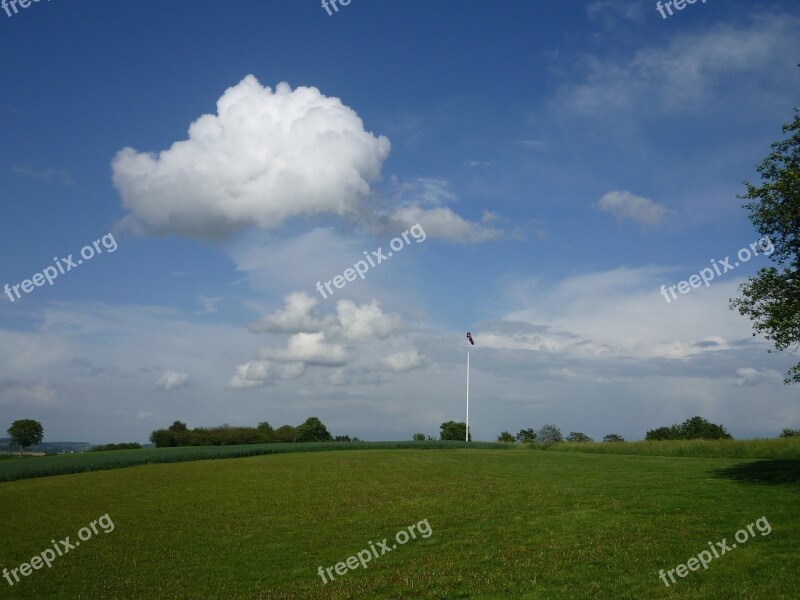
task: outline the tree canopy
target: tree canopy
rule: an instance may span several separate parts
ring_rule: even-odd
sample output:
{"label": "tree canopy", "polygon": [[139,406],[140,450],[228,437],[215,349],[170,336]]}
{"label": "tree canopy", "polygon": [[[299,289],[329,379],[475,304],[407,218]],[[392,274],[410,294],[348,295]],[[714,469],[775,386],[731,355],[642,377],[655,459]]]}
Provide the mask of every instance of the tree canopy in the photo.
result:
{"label": "tree canopy", "polygon": [[[758,232],[771,242],[775,249],[768,257],[776,265],[761,269],[741,287],[742,296],[731,300],[731,307],[752,320],[755,332],[763,334],[780,351],[800,349],[800,108],[798,108],[793,122],[785,125],[783,129],[786,139],[772,144],[772,153],[756,168],[762,179],[759,187],[745,181],[747,193],[740,198],[751,200],[743,206],[749,210],[749,217]],[[789,370],[785,380],[786,384],[800,382],[800,361]]]}
{"label": "tree canopy", "polygon": [[7,431],[11,438],[20,448],[20,457],[25,448],[40,443],[43,438],[43,428],[40,422],[30,419],[21,419],[13,422]]}

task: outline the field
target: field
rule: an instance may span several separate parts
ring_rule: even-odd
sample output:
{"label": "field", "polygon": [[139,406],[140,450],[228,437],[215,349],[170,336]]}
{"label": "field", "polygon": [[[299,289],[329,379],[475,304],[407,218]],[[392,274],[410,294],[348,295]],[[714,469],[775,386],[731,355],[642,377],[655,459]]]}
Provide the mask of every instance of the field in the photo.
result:
{"label": "field", "polygon": [[[0,500],[6,515],[1,525],[0,567],[12,569],[69,535],[75,542],[78,530],[108,512],[114,531],[100,533],[12,587],[0,579],[6,598],[260,598],[794,598],[800,582],[800,485],[800,461],[662,457],[525,450],[452,449],[448,451],[376,449],[263,455],[236,459],[153,465],[1,483]],[[414,539],[324,585],[316,569],[333,566],[377,542],[426,519],[430,535]],[[735,543],[733,534],[764,516],[772,529],[767,536],[758,530],[742,544],[666,588],[657,572],[672,569],[708,548],[708,542]]]}

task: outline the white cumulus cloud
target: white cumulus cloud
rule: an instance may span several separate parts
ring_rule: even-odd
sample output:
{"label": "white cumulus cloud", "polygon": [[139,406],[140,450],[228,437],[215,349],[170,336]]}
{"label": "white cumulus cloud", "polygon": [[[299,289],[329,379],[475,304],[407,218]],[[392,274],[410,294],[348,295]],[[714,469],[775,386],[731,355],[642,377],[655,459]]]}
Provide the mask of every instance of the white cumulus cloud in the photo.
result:
{"label": "white cumulus cloud", "polygon": [[382,164],[390,152],[390,141],[384,136],[377,137],[366,131],[358,115],[338,99],[324,96],[315,87],[299,87],[293,90],[287,83],[279,83],[275,90],[261,85],[254,76],[248,75],[238,84],[228,89],[217,102],[217,114],[204,114],[190,125],[187,138],[156,154],[137,151],[129,147],[120,150],[112,161],[113,181],[129,214],[124,221],[136,231],[147,234],[192,236],[219,239],[238,229],[250,226],[272,229],[295,216],[326,214],[353,215],[359,212],[361,199],[370,192],[370,182],[379,178]]}

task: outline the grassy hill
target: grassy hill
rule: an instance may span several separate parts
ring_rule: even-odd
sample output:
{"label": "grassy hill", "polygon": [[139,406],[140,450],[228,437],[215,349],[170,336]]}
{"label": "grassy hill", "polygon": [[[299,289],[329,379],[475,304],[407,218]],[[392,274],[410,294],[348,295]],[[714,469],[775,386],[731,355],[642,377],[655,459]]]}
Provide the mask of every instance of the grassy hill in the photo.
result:
{"label": "grassy hill", "polygon": [[[115,530],[95,536],[12,587],[0,579],[6,598],[290,599],[325,598],[794,598],[800,583],[798,544],[800,540],[800,460],[744,461],[740,459],[659,457],[561,452],[455,449],[448,451],[406,449],[266,455],[235,459],[152,465],[0,484],[0,503],[8,516],[0,522],[0,566],[12,569],[69,534],[75,542],[78,530],[107,512]],[[772,530],[767,536],[759,532],[718,558],[667,588],[659,577],[659,569],[670,570],[708,548],[708,542],[734,542],[734,533],[765,516]],[[390,547],[396,533],[424,520],[430,525],[430,537],[419,536],[360,567],[323,584],[317,567],[329,568],[386,538]]]}

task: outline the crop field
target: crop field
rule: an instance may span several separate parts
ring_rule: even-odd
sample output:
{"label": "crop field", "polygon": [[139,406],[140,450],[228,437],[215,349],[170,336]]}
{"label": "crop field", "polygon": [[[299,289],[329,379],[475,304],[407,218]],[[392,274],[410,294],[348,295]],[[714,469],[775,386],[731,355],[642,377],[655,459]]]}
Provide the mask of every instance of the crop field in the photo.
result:
{"label": "crop field", "polygon": [[[0,498],[6,517],[0,525],[0,566],[11,570],[69,535],[74,545],[80,529],[108,514],[104,529],[14,585],[4,584],[4,598],[300,599],[307,598],[792,598],[800,585],[800,461],[620,455],[526,450],[453,449],[449,451],[375,449],[262,455],[236,459],[135,466],[130,468],[2,483]],[[677,567],[723,539],[729,550],[666,586],[658,574]],[[347,559],[376,548],[365,566],[347,567]],[[403,540],[398,533],[416,524],[415,537]],[[332,581],[318,573],[332,567]],[[748,538],[736,546],[735,535]]]}

